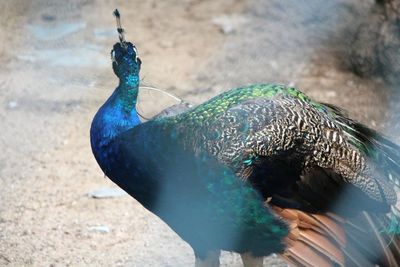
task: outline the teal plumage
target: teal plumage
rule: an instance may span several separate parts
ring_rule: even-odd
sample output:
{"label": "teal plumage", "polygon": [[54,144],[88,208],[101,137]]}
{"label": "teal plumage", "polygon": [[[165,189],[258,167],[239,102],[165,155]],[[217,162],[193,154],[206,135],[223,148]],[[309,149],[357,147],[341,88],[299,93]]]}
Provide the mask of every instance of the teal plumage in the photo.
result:
{"label": "teal plumage", "polygon": [[[169,130],[162,122],[152,121],[143,124],[125,132],[113,141],[112,147],[117,153],[112,156],[116,162],[112,169],[106,174],[147,208],[162,219],[194,248],[196,255],[203,258],[209,250],[223,249],[240,252],[250,251],[262,255],[283,249],[282,239],[287,233],[287,227],[285,223],[280,221],[268,208],[264,207],[262,198],[257,191],[240,179],[228,168],[218,163],[214,158],[202,153],[196,156],[189,151],[182,148],[178,138],[172,138],[167,134]],[[238,242],[245,237],[253,237],[253,242]]]}
{"label": "teal plumage", "polygon": [[[398,146],[392,143],[377,133],[345,117],[339,109],[330,105],[326,105],[315,102],[296,89],[279,85],[255,85],[247,87],[240,88],[224,93],[198,107],[169,119],[163,120],[165,124],[172,123],[176,128],[176,134],[184,146],[196,152],[205,150],[220,161],[234,169],[240,177],[249,173],[260,164],[273,157],[284,162],[300,172],[298,175],[307,173],[310,169],[318,167],[331,170],[341,176],[341,182],[353,185],[366,194],[371,201],[363,208],[368,209],[376,206],[389,208],[396,203],[397,199],[391,179],[398,179],[399,175],[398,168],[399,157]],[[381,167],[382,163],[394,165],[391,174]],[[298,176],[291,181],[295,183]],[[371,202],[377,205],[370,206]]]}
{"label": "teal plumage", "polygon": [[[310,267],[319,259],[328,264],[365,263],[392,266],[400,257],[398,249],[397,199],[400,171],[399,147],[371,129],[350,119],[339,108],[314,101],[295,88],[270,84],[253,85],[230,90],[196,107],[185,107],[174,114],[167,112],[145,123],[140,122],[135,108],[139,87],[140,60],[135,47],[121,38],[112,50],[113,68],[120,81],[119,86],[97,113],[91,126],[91,143],[93,152],[104,173],[143,205],[163,220],[193,247],[198,262],[207,258],[211,251],[227,250],[258,257],[268,255],[273,252],[282,253],[289,261]],[[355,237],[360,235],[358,224],[353,218],[366,211],[365,219],[369,221],[381,246],[377,249],[360,248]],[[333,227],[346,229],[347,239],[328,229]],[[314,257],[307,257],[299,245],[308,247]],[[364,251],[368,258],[352,251]],[[376,234],[377,224],[383,234]],[[391,246],[388,239],[391,235],[394,239]],[[381,252],[387,256],[381,260]],[[386,214],[390,214],[391,221],[387,219]]]}

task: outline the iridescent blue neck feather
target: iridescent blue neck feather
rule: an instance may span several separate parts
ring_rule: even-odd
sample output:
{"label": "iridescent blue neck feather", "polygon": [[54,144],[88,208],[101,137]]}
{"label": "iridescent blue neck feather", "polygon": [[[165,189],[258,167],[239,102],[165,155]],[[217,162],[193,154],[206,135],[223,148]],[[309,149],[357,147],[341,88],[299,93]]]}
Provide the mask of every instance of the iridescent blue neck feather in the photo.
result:
{"label": "iridescent blue neck feather", "polygon": [[122,46],[118,42],[111,51],[113,62],[113,69],[115,73],[119,78],[119,85],[110,97],[98,111],[93,120],[90,133],[92,150],[101,167],[107,165],[107,156],[109,152],[107,148],[108,144],[118,135],[140,124],[140,121],[136,110],[136,106],[139,84],[139,72],[141,63],[136,54],[136,50],[131,43],[126,43],[126,46]]}

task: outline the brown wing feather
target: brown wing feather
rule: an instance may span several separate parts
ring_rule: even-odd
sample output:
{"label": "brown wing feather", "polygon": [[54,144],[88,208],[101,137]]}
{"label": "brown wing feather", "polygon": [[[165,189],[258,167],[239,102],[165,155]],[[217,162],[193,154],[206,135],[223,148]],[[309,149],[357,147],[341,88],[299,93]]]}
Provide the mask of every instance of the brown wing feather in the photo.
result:
{"label": "brown wing feather", "polygon": [[286,239],[287,249],[282,253],[282,257],[290,263],[296,266],[358,266],[363,267],[372,266],[399,267],[400,257],[400,241],[399,237],[391,237],[382,233],[379,229],[385,225],[380,219],[364,212],[357,217],[350,219],[344,219],[332,213],[320,214],[313,214],[294,209],[287,209],[274,206],[273,210],[290,225],[290,233]]}
{"label": "brown wing feather", "polygon": [[[345,266],[345,262],[344,255],[341,248],[345,242],[344,232],[340,222],[338,222],[333,219],[326,216],[309,214],[295,209],[284,209],[277,207],[273,207],[273,210],[281,217],[289,223],[290,227],[290,233],[286,240],[288,247],[282,255],[286,259],[293,264],[303,266],[331,266],[334,264],[341,266]],[[333,231],[329,230],[331,226]]]}

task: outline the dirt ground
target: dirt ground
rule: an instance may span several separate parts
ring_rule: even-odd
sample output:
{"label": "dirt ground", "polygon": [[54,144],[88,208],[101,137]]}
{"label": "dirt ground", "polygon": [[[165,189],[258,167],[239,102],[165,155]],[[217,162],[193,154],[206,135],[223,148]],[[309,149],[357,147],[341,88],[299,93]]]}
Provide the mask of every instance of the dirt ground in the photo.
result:
{"label": "dirt ground", "polygon": [[[143,63],[141,75],[144,84],[161,88],[197,104],[226,89],[250,83],[271,82],[295,85],[317,100],[333,103],[348,110],[352,116],[372,127],[383,131],[398,142],[398,96],[395,88],[386,86],[382,81],[361,79],[342,68],[335,52],[345,36],[340,34],[344,28],[356,25],[357,17],[366,16],[373,1],[364,1],[356,7],[356,0],[316,1],[297,0],[279,1],[238,0],[216,1],[207,0],[159,1],[73,0],[69,1],[43,0],[0,1],[0,127],[0,266],[194,266],[194,257],[191,248],[161,221],[129,196],[103,199],[90,198],[88,193],[100,188],[115,186],[102,173],[92,156],[89,141],[89,131],[91,120],[98,108],[112,92],[118,82],[111,69],[110,51],[117,38],[112,12],[116,7],[120,10],[127,40],[135,42]],[[144,114],[155,114],[162,106],[151,102],[156,96],[143,94],[142,108]],[[221,266],[241,266],[240,258],[236,254],[224,252]],[[282,265],[275,255],[265,259],[265,266]]]}

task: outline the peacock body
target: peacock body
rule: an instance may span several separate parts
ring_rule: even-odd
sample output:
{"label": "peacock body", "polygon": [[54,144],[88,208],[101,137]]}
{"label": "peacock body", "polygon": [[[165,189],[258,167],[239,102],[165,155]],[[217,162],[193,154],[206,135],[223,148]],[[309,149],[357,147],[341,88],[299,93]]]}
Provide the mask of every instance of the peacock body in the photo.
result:
{"label": "peacock body", "polygon": [[[231,90],[215,97],[201,105],[186,110],[176,115],[160,116],[144,123],[140,122],[135,108],[139,85],[139,74],[141,62],[133,45],[121,39],[112,50],[113,68],[120,81],[119,85],[111,96],[99,110],[93,120],[90,133],[93,153],[104,173],[145,207],[158,216],[191,245],[195,252],[197,265],[207,261],[210,266],[218,266],[218,257],[220,249],[242,253],[244,262],[262,266],[262,257],[273,252],[280,253],[290,262],[305,266],[341,265],[360,266],[396,266],[399,259],[397,216],[399,174],[399,147],[376,132],[350,119],[339,108],[313,101],[297,89],[281,85],[265,84],[248,86]],[[370,246],[363,244],[365,238],[374,244]],[[249,255],[260,260],[248,260]]]}

